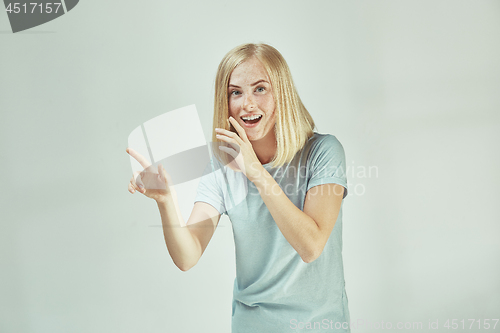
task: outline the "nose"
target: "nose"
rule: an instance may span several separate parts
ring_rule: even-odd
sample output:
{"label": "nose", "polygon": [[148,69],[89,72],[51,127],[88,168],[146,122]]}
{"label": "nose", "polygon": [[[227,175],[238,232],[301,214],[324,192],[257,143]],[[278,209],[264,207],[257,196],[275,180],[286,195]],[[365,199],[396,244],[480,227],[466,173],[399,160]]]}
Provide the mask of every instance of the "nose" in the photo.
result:
{"label": "nose", "polygon": [[254,97],[253,94],[245,94],[243,105],[243,108],[246,110],[250,111],[255,109],[256,107],[256,102]]}

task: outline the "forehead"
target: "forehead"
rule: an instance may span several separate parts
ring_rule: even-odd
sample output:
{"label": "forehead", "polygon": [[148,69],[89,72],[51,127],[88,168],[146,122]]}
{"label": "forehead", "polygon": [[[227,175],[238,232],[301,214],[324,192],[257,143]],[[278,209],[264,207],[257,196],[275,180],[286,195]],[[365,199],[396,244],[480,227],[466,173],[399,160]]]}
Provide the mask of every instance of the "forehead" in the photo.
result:
{"label": "forehead", "polygon": [[230,83],[236,84],[240,83],[243,84],[245,83],[250,84],[262,79],[263,79],[269,82],[269,78],[266,70],[262,64],[257,58],[254,57],[247,60],[236,67],[233,71],[230,77]]}

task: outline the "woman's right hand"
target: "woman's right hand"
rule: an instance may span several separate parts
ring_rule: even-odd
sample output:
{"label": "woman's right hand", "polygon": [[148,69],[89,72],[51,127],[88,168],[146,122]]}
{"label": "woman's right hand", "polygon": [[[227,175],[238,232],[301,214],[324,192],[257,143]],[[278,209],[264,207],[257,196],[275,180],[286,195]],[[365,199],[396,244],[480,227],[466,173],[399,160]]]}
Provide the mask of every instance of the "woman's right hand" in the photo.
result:
{"label": "woman's right hand", "polygon": [[171,183],[171,179],[161,164],[158,164],[158,167],[149,163],[144,157],[134,150],[127,147],[126,152],[140,163],[144,170],[141,172],[135,172],[132,177],[128,186],[129,192],[133,194],[137,191],[148,197],[160,202],[164,201],[170,192],[169,183]]}

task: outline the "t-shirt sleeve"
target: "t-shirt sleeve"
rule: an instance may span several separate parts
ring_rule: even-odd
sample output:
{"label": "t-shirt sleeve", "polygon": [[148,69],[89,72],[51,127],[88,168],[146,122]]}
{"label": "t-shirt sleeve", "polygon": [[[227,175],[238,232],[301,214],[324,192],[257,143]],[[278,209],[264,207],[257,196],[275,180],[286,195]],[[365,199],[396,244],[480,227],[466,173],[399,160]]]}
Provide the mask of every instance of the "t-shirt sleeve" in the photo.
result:
{"label": "t-shirt sleeve", "polygon": [[348,190],[346,172],[346,168],[345,153],[343,147],[336,137],[332,135],[326,135],[312,147],[309,158],[309,167],[311,175],[307,187],[307,191],[314,186],[331,183],[342,185],[344,188],[343,198],[345,198]]}
{"label": "t-shirt sleeve", "polygon": [[199,201],[207,203],[214,207],[222,216],[226,211],[223,193],[221,189],[222,170],[219,168],[215,170],[214,165],[213,158],[205,169],[204,173],[200,179],[197,190],[197,193],[194,202],[198,202]]}

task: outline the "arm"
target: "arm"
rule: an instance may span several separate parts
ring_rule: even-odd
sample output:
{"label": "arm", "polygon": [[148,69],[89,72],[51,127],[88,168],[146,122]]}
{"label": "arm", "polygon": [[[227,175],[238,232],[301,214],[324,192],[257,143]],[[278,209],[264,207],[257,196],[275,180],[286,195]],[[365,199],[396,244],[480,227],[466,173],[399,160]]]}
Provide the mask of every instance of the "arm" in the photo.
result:
{"label": "arm", "polygon": [[[219,148],[232,156],[238,166],[238,170],[243,172],[256,186],[263,200],[280,230],[284,236],[301,257],[303,261],[308,263],[314,261],[321,253],[331,233],[339,213],[344,192],[344,186],[337,184],[331,184],[333,179],[338,180],[343,178],[340,176],[345,168],[344,163],[343,149],[336,139],[330,139],[330,144],[337,144],[336,150],[342,153],[336,154],[333,149],[328,149],[315,155],[313,165],[316,165],[312,181],[330,180],[310,188],[307,192],[303,211],[296,207],[287,197],[276,182],[260,163],[244,130],[231,116],[230,121],[238,131],[239,135],[223,129],[215,129],[219,133],[216,137],[228,143],[239,146],[239,152],[225,147]],[[337,169],[340,174],[336,175]]]}
{"label": "arm", "polygon": [[158,165],[158,169],[150,164],[144,157],[132,149],[126,151],[144,167],[144,172],[137,172],[132,178],[129,184],[129,192],[133,194],[139,192],[156,201],[160,212],[162,223],[164,236],[167,248],[176,266],[183,271],[187,271],[197,263],[203,253],[211,238],[218,223],[220,216],[219,212],[209,204],[202,202],[196,202],[188,220],[187,225],[184,221],[179,208],[177,197],[175,190],[169,186],[170,178],[161,164]]}
{"label": "arm", "polygon": [[313,187],[307,193],[304,205],[304,211],[302,211],[292,203],[269,173],[262,166],[261,173],[261,177],[254,181],[255,184],[263,200],[270,212],[275,222],[281,231],[283,235],[294,249],[298,252],[304,262],[309,263],[315,260],[321,254],[334,226],[338,216],[343,196],[344,187],[337,184],[326,184]]}
{"label": "arm", "polygon": [[201,257],[214,233],[216,227],[220,218],[220,214],[215,208],[208,204],[203,202],[196,202],[189,218],[186,227],[180,212],[179,207],[175,192],[172,188],[164,200],[157,202],[161,217],[165,242],[170,255],[176,266],[182,271],[186,271],[195,266]]}

